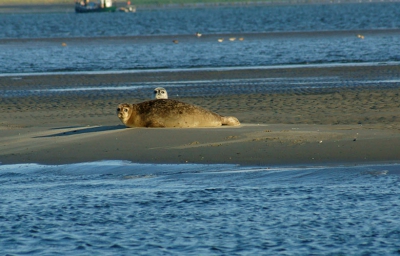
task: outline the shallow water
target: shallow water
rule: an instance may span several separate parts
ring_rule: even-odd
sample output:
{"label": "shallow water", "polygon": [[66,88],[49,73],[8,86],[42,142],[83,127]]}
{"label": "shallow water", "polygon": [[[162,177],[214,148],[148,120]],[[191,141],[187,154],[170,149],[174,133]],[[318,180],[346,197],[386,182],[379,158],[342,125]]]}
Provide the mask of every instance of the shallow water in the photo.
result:
{"label": "shallow water", "polygon": [[[283,77],[245,78],[213,79],[193,79],[193,80],[138,82],[121,82],[117,85],[112,83],[103,82],[97,85],[43,86],[39,86],[40,89],[19,88],[3,91],[2,98],[23,97],[44,97],[64,95],[74,96],[83,95],[90,97],[106,95],[115,95],[122,98],[127,92],[140,98],[149,98],[154,88],[161,86],[168,88],[168,92],[171,97],[203,97],[229,95],[236,95],[254,93],[295,93],[299,94],[310,93],[325,92],[334,90],[337,91],[344,88],[349,90],[368,89],[386,89],[399,87],[400,81],[400,74],[377,74],[373,76],[363,77],[356,76],[352,77],[342,76],[318,76]],[[210,71],[227,70],[240,70],[240,68],[231,69],[227,68],[221,69],[211,69],[205,69]],[[24,79],[24,74],[15,74],[14,79]],[[369,63],[366,65],[379,66],[379,63]],[[185,72],[194,69],[183,69],[179,72]],[[322,67],[321,64],[315,67]],[[91,71],[87,74],[93,74]],[[156,72],[150,75],[158,74]],[[347,65],[351,67],[354,65]],[[262,69],[265,67],[258,67]]]}
{"label": "shallow water", "polygon": [[54,166],[28,165],[0,166],[0,193],[7,196],[0,197],[0,246],[2,253],[48,255],[77,253],[81,255],[97,254],[110,255],[129,253],[134,254],[158,255],[181,254],[190,255],[209,254],[250,255],[262,254],[307,255],[311,254],[340,255],[386,255],[399,253],[400,225],[400,202],[399,197],[400,165],[384,165],[333,167],[246,167],[230,165],[150,165],[116,161]]}

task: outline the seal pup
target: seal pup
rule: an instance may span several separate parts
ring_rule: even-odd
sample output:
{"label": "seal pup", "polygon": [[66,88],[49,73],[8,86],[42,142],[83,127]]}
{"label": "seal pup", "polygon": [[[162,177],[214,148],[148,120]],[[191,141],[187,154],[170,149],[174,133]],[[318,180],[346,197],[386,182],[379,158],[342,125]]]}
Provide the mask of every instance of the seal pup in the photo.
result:
{"label": "seal pup", "polygon": [[135,104],[121,103],[117,109],[117,114],[122,123],[129,127],[173,127],[182,128],[205,127],[218,127],[223,125],[234,126],[240,125],[239,121],[236,117],[230,116],[223,116],[205,109],[198,106],[170,99],[156,99]]}
{"label": "seal pup", "polygon": [[153,95],[154,99],[168,99],[168,95],[166,89],[162,87],[158,87],[154,89]]}

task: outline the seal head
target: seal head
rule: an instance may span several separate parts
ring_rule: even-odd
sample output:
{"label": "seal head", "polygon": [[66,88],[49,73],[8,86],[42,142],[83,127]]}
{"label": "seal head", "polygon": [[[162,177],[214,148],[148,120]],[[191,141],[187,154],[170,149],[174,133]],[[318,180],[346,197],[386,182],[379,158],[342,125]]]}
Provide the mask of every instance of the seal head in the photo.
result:
{"label": "seal head", "polygon": [[153,96],[154,99],[168,99],[168,95],[166,89],[162,87],[158,87],[154,89]]}

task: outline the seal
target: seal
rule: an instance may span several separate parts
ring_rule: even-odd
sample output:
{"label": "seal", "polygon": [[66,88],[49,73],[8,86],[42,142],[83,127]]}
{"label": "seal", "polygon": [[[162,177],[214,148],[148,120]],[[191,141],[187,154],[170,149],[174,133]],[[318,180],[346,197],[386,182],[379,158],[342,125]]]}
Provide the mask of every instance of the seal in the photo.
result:
{"label": "seal", "polygon": [[218,127],[223,125],[234,126],[240,125],[239,121],[236,117],[230,116],[223,116],[205,109],[198,106],[170,99],[156,99],[135,104],[121,103],[117,109],[117,114],[119,118],[126,127],[170,127],[183,128],[206,127]]}
{"label": "seal", "polygon": [[153,93],[154,99],[168,99],[168,95],[166,89],[162,87],[159,87],[155,88]]}

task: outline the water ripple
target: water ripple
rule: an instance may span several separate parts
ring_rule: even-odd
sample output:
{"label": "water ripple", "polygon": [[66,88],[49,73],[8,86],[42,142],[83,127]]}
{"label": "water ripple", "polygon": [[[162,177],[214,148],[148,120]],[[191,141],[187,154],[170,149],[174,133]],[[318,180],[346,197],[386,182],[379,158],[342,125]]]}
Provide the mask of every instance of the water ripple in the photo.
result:
{"label": "water ripple", "polygon": [[17,166],[0,166],[1,194],[9,195],[0,199],[0,224],[2,231],[0,235],[0,247],[4,253],[57,254],[62,253],[95,254],[100,252],[105,255],[130,253],[139,254],[239,254],[282,253],[297,255],[325,253],[332,254],[373,254],[386,255],[398,252],[400,202],[398,198],[400,165],[338,167],[284,168],[248,168],[225,165],[142,165],[116,161],[58,166],[21,165]]}
{"label": "water ripple", "polygon": [[[168,9],[138,12],[134,14],[116,13],[102,13],[94,15],[78,15],[74,13],[4,14],[0,19],[0,48],[0,73],[17,73],[105,71],[181,68],[258,66],[300,64],[343,63],[386,62],[400,61],[399,49],[399,39],[400,16],[397,12],[399,3],[366,3],[360,4],[277,6],[180,9]],[[197,30],[204,34],[200,39],[195,36]],[[220,44],[218,39],[225,39]]]}

